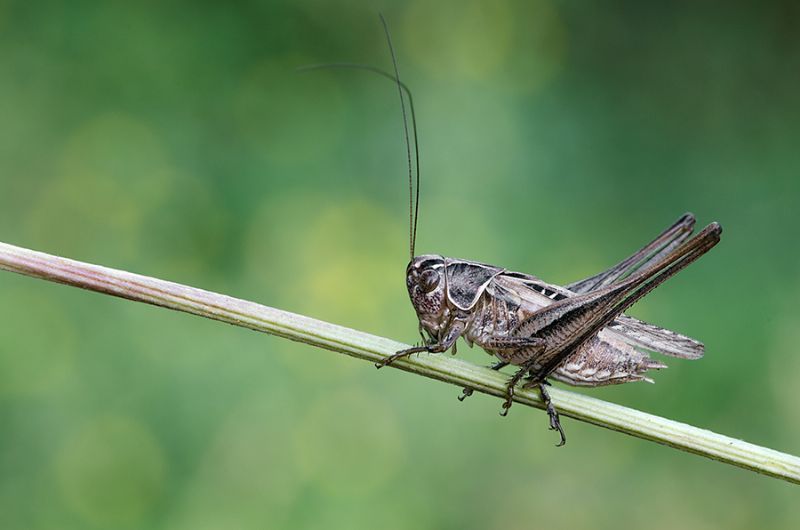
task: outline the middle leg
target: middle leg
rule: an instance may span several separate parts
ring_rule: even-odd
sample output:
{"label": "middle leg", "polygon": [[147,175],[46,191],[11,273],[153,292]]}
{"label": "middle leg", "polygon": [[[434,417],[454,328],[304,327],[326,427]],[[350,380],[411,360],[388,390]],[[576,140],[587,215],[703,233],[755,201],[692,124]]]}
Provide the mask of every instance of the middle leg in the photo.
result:
{"label": "middle leg", "polygon": [[[458,400],[462,402],[468,397],[472,395],[474,391],[474,389],[470,387],[465,387],[462,391],[462,395],[458,396]],[[499,361],[488,367],[492,370],[498,371],[508,365],[510,363],[503,361]]]}

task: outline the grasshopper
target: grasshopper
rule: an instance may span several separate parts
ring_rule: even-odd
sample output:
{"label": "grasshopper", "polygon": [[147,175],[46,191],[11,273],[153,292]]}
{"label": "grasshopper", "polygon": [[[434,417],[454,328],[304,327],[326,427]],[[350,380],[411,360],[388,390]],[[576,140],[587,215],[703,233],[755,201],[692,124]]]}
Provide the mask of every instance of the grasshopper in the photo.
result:
{"label": "grasshopper", "polygon": [[[501,415],[505,416],[513,401],[514,389],[525,378],[524,388],[538,387],[550,421],[550,428],[560,433],[559,447],[567,441],[558,416],[546,389],[548,377],[575,386],[601,386],[642,380],[652,382],[645,374],[648,370],[666,368],[664,364],[649,357],[647,350],[686,359],[699,359],[705,353],[703,344],[686,336],[627,316],[624,311],[670,277],[700,257],[720,241],[721,226],[713,222],[690,240],[695,217],[686,213],[677,222],[640,250],[607,271],[563,287],[545,282],[534,276],[472,261],[433,255],[413,256],[406,270],[408,292],[417,315],[424,344],[397,352],[376,364],[379,368],[417,352],[441,353],[453,348],[460,336],[470,345],[476,344],[500,360],[491,367],[498,370],[510,364],[518,368],[508,382]],[[465,388],[459,400],[471,395],[473,389]]]}
{"label": "grasshopper", "polygon": [[[413,354],[455,352],[457,339],[463,338],[469,346],[477,345],[498,360],[490,367],[496,371],[511,364],[517,369],[508,381],[500,415],[505,416],[513,402],[515,387],[524,380],[523,388],[537,388],[545,405],[550,428],[560,434],[559,447],[565,444],[566,436],[546,388],[550,378],[575,386],[601,386],[636,381],[653,381],[644,374],[667,366],[649,356],[650,351],[685,359],[698,359],[704,354],[704,345],[697,340],[625,315],[625,311],[659,285],[703,255],[718,243],[722,229],[718,223],[712,223],[691,238],[696,218],[687,213],[638,251],[606,271],[563,287],[548,283],[534,276],[483,263],[431,254],[415,256],[419,201],[419,153],[415,113],[410,91],[401,81],[394,50],[386,21],[380,16],[392,60],[393,74],[371,66],[345,63],[312,66],[307,68],[340,67],[368,70],[388,78],[396,84],[400,98],[409,177],[409,227],[410,261],[406,269],[406,286],[418,319],[422,344],[395,353],[375,365],[380,368]],[[416,166],[412,170],[412,153],[405,103],[406,97],[410,108]],[[458,399],[462,401],[474,391],[466,387]]]}

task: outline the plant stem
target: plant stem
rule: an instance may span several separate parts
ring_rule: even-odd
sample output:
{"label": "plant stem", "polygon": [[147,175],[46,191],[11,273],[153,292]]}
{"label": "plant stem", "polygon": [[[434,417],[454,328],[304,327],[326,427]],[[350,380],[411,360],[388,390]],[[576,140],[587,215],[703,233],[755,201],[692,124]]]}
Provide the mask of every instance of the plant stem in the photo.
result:
{"label": "plant stem", "polygon": [[[283,337],[372,362],[376,362],[407,346],[399,342],[243,300],[163,280],[67,259],[0,243],[0,268],[25,275],[184,312]],[[553,403],[562,415],[693,453],[800,485],[800,458],[667,419],[557,388],[549,390]],[[508,376],[446,355],[424,355],[398,361],[391,366],[413,373],[460,386],[468,386],[490,395],[503,396]],[[533,407],[544,408],[538,392],[519,389],[515,395],[515,402]]]}

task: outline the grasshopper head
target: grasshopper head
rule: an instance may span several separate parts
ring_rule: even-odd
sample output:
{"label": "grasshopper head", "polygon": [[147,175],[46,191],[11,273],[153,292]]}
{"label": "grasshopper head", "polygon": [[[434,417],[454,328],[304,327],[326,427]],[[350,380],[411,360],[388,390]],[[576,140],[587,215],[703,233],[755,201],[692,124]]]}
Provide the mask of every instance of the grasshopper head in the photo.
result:
{"label": "grasshopper head", "polygon": [[445,261],[442,256],[434,255],[421,255],[413,258],[406,269],[406,282],[410,298],[422,327],[426,329],[433,338],[437,338],[447,312],[445,270]]}

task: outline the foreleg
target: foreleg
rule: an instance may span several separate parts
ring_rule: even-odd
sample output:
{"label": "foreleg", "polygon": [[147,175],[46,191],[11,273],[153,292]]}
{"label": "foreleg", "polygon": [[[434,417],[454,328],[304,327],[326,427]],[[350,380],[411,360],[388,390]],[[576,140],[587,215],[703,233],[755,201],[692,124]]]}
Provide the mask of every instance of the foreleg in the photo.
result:
{"label": "foreleg", "polygon": [[404,358],[416,353],[426,352],[431,353],[440,353],[446,351],[452,347],[458,338],[463,332],[467,324],[462,319],[454,319],[449,326],[446,331],[443,338],[437,343],[421,345],[399,351],[392,355],[383,359],[375,364],[377,369],[388,365],[399,359]]}

